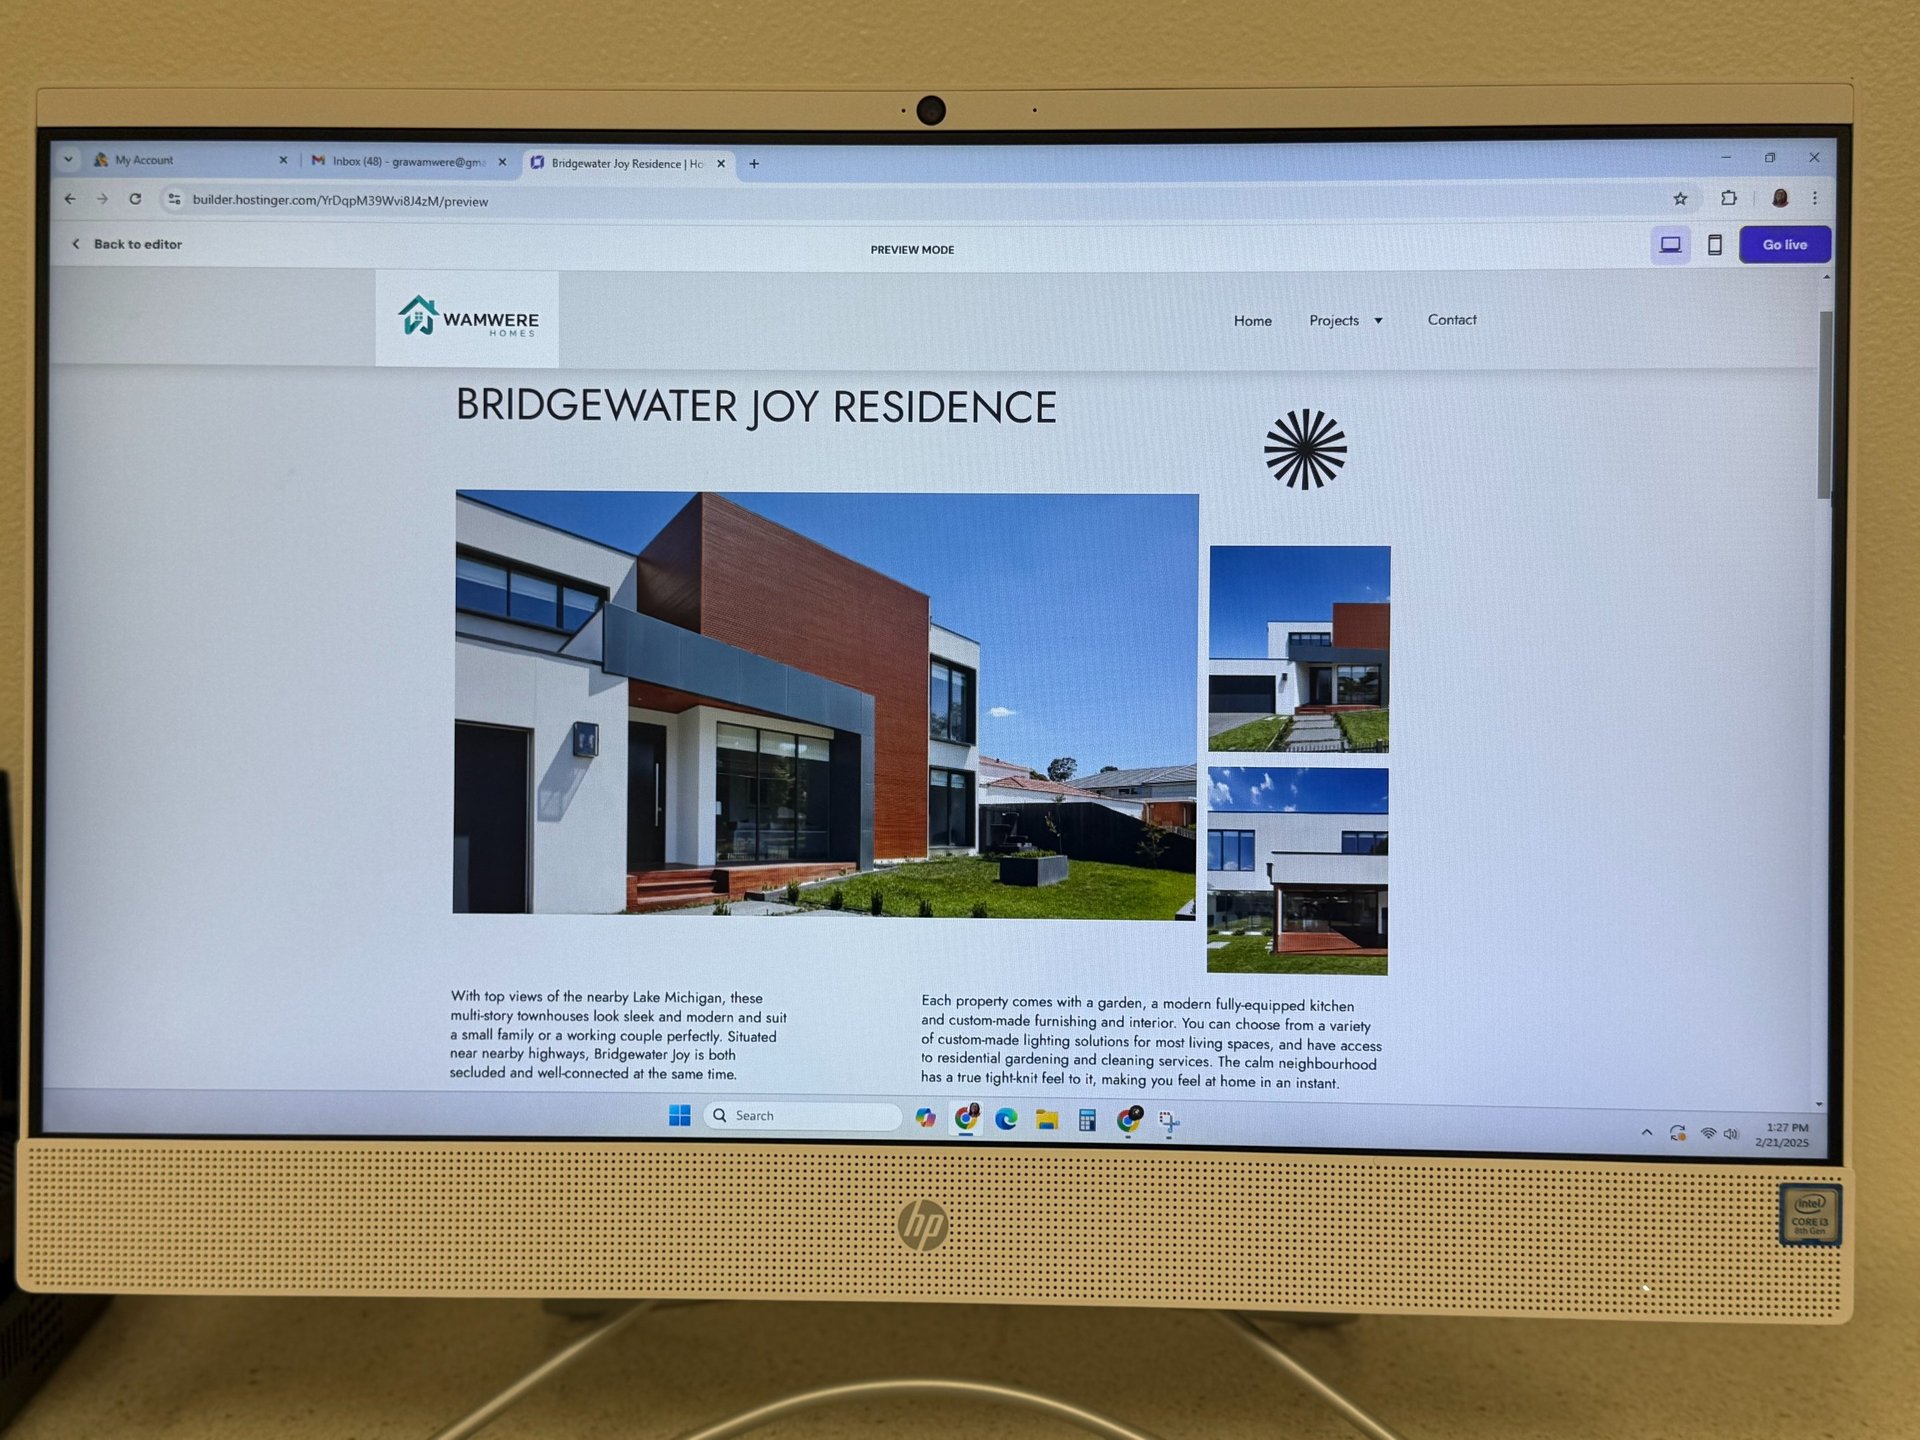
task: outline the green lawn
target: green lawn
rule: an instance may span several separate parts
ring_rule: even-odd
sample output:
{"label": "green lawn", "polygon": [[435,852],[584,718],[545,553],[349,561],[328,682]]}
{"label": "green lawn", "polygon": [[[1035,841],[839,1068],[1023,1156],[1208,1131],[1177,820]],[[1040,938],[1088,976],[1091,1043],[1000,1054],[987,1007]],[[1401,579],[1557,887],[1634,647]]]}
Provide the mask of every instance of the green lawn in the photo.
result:
{"label": "green lawn", "polygon": [[984,903],[989,918],[1171,919],[1182,906],[1195,899],[1194,876],[1189,873],[1073,860],[1067,881],[1047,887],[1004,886],[998,882],[998,860],[963,856],[908,863],[886,870],[809,887],[803,894],[803,905],[823,907],[835,888],[843,889],[847,910],[866,916],[874,891],[884,894],[887,916],[917,917],[920,899],[930,900],[935,916],[969,918],[976,903]]}
{"label": "green lawn", "polygon": [[1209,741],[1209,749],[1216,751],[1275,751],[1281,749],[1293,723],[1292,716],[1268,716],[1241,725],[1214,736]]}
{"label": "green lawn", "polygon": [[1210,943],[1225,938],[1228,942],[1226,948],[1207,950],[1207,967],[1210,972],[1225,973],[1384,975],[1388,973],[1388,956],[1303,955],[1277,956],[1271,953],[1271,932],[1242,933],[1227,935],[1211,930],[1207,936]]}
{"label": "green lawn", "polygon": [[1384,746],[1388,743],[1389,711],[1384,709],[1336,712],[1336,718],[1348,743],[1357,748],[1375,745]]}

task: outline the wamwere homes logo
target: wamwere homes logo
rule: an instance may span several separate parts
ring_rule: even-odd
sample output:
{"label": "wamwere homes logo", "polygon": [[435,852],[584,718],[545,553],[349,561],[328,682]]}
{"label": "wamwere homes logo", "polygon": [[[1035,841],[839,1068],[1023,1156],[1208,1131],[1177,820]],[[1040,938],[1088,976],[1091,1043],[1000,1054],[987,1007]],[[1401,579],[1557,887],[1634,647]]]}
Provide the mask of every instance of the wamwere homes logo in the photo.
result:
{"label": "wamwere homes logo", "polygon": [[1265,435],[1265,464],[1276,479],[1304,493],[1311,488],[1321,488],[1347,464],[1347,435],[1338,422],[1319,409],[1303,408],[1289,411],[1274,422]]}
{"label": "wamwere homes logo", "polygon": [[403,322],[403,334],[433,335],[437,324],[452,328],[469,327],[496,338],[532,338],[542,322],[540,314],[534,311],[441,311],[434,300],[417,294],[398,312]]}

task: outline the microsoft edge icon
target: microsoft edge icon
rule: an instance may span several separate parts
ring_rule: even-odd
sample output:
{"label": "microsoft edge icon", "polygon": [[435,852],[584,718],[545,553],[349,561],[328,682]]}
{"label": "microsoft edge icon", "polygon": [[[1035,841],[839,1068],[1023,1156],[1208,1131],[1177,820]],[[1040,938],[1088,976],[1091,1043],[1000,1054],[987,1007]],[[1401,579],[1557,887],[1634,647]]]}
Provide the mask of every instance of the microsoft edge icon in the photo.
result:
{"label": "microsoft edge icon", "polygon": [[1016,1128],[1018,1121],[1018,1114],[1016,1110],[1010,1107],[1002,1107],[996,1111],[995,1118],[996,1127],[1002,1131],[1010,1131]]}

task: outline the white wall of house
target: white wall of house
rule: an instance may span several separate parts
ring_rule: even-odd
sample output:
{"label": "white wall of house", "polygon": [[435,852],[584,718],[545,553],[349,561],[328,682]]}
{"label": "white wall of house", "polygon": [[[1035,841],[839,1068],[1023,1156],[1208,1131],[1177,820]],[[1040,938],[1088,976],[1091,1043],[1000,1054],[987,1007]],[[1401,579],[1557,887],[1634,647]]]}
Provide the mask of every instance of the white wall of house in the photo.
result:
{"label": "white wall of house", "polygon": [[1208,871],[1208,888],[1227,890],[1265,890],[1275,883],[1316,884],[1386,884],[1388,856],[1341,854],[1342,836],[1346,831],[1389,831],[1389,816],[1382,814],[1214,811],[1207,816],[1206,829],[1254,832],[1254,867],[1245,871]]}
{"label": "white wall of house", "polygon": [[[613,913],[625,909],[627,768],[625,680],[605,674],[597,664],[461,636],[456,639],[455,719],[532,730],[532,909],[537,913]],[[590,760],[572,756],[572,726],[586,720],[600,725],[600,755]]]}
{"label": "white wall of house", "polygon": [[635,609],[637,562],[633,555],[496,509],[465,497],[456,497],[456,543],[605,587],[612,603],[628,609]]}
{"label": "white wall of house", "polygon": [[1288,636],[1293,633],[1308,632],[1326,636],[1329,645],[1332,638],[1332,626],[1329,620],[1315,621],[1272,621],[1267,624],[1267,653],[1270,658],[1281,659],[1290,658],[1288,642]]}

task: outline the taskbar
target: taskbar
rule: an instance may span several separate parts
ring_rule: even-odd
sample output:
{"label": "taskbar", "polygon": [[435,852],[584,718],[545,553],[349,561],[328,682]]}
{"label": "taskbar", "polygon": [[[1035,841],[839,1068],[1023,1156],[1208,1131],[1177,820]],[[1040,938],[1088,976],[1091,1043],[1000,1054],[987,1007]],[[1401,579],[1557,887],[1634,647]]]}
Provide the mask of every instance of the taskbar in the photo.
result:
{"label": "taskbar", "polygon": [[652,1139],[1049,1145],[1081,1144],[1316,1151],[1371,1151],[1823,1163],[1830,1159],[1831,1122],[1821,1110],[1761,1111],[1702,1105],[1647,1109],[1389,1104],[1318,1099],[1188,1099],[1164,1094],[1026,1095],[948,1093],[862,1097],[563,1090],[343,1091],[130,1090],[49,1087],[43,1093],[41,1134],[368,1138]]}

